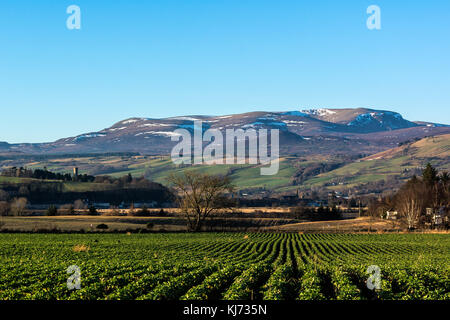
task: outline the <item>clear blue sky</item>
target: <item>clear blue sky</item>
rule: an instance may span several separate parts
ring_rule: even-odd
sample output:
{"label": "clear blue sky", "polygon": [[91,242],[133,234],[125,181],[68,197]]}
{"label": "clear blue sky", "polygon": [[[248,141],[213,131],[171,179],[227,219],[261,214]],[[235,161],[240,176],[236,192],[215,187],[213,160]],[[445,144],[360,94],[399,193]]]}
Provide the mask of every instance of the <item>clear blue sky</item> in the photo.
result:
{"label": "clear blue sky", "polygon": [[[17,142],[43,142],[102,129],[128,117],[162,117],[191,114],[227,114],[258,110],[275,111],[322,107],[367,107],[388,109],[402,113],[408,120],[422,120],[450,124],[450,1],[378,0],[364,1],[198,0],[113,0],[52,0],[1,0],[0,8],[0,141]],[[382,30],[372,32],[366,28],[366,9],[371,3],[381,7]],[[66,8],[73,3],[81,7],[82,30],[66,29]]]}

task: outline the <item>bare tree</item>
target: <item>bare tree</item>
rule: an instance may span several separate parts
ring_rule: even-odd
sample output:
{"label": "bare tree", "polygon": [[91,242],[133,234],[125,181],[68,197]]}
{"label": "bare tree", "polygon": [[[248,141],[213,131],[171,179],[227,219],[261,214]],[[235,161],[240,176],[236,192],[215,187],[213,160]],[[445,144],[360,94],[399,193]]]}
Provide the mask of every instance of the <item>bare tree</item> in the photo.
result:
{"label": "bare tree", "polygon": [[11,211],[14,216],[20,216],[24,213],[28,202],[26,198],[22,197],[20,198],[14,198],[11,204]]}
{"label": "bare tree", "polygon": [[188,230],[196,232],[200,230],[206,218],[211,217],[218,209],[223,208],[226,201],[225,193],[232,192],[233,188],[228,177],[220,176],[214,176],[198,173],[188,171],[181,175],[171,175],[169,179],[178,195],[177,199],[179,206],[186,218],[187,222]]}
{"label": "bare tree", "polygon": [[0,216],[7,216],[9,214],[10,210],[10,204],[6,201],[0,201]]}
{"label": "bare tree", "polygon": [[409,228],[410,229],[414,228],[416,224],[419,220],[419,218],[426,204],[426,197],[425,197],[427,190],[424,184],[419,182],[412,183],[408,183],[401,188],[397,194],[396,201],[398,209],[401,215],[405,217]]}
{"label": "bare tree", "polygon": [[440,178],[441,183],[442,187],[442,192],[441,201],[440,205],[447,206],[449,206],[450,204],[450,174],[447,172],[445,171],[441,173]]}
{"label": "bare tree", "polygon": [[75,209],[73,204],[65,204],[59,207],[61,214],[68,215],[73,215],[75,213]]}
{"label": "bare tree", "polygon": [[73,205],[74,209],[79,210],[86,209],[87,207],[87,205],[81,200],[79,199],[75,201]]}

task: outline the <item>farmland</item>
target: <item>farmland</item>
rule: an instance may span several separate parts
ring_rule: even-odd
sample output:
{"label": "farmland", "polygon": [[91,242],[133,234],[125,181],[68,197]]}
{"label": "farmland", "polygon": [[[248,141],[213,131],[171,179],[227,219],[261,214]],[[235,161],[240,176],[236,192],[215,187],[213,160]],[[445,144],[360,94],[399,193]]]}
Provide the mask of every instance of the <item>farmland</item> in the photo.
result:
{"label": "farmland", "polygon": [[[450,236],[446,234],[309,234],[287,233],[256,233],[142,234],[0,234],[0,300],[17,299],[98,299],[115,300],[119,299],[158,300],[234,300],[238,299],[259,300],[301,300],[450,299],[450,269],[448,264],[450,253]],[[377,265],[381,271],[381,289],[375,291],[367,289],[366,282],[369,276],[366,271],[370,265]],[[79,266],[81,273],[81,290],[71,290],[67,289],[67,268],[72,265]]]}

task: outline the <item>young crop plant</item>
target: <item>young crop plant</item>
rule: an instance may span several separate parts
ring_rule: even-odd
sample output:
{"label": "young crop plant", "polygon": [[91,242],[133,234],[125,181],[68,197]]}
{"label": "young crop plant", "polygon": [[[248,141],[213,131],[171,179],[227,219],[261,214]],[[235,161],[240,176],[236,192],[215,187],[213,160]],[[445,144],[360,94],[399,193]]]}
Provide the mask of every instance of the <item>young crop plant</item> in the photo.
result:
{"label": "young crop plant", "polygon": [[233,265],[223,268],[207,277],[204,282],[188,290],[186,294],[181,297],[181,300],[218,300],[220,297],[220,292],[230,284],[231,284],[236,277],[244,270],[246,266],[242,264],[238,265]]}
{"label": "young crop plant", "polygon": [[294,270],[292,264],[288,264],[284,265],[281,265],[277,267],[270,277],[267,283],[264,285],[263,290],[264,290],[263,297],[264,300],[287,300],[292,298],[295,288],[296,284],[296,280],[294,277]]}
{"label": "young crop plant", "polygon": [[239,276],[225,293],[223,297],[226,300],[255,300],[258,293],[259,285],[269,276],[272,269],[271,264],[264,263],[260,263],[250,267]]}

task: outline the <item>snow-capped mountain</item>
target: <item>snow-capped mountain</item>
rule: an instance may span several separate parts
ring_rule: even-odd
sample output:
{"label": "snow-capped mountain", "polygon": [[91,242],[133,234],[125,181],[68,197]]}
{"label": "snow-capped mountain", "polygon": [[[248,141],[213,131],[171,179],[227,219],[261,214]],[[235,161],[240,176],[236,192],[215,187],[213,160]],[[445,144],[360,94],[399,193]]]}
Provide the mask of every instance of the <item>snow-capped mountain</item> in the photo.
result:
{"label": "snow-capped mountain", "polygon": [[358,131],[369,132],[374,132],[388,130],[393,130],[414,127],[418,126],[418,124],[404,119],[401,114],[395,112],[362,108],[356,109],[321,109],[303,110],[303,112],[314,118],[334,123],[346,125],[352,128],[357,128]]}
{"label": "snow-capped mountain", "polygon": [[359,154],[368,154],[385,150],[405,141],[426,136],[450,133],[450,126],[424,122],[414,122],[406,120],[399,114],[395,112],[362,108],[356,109],[311,109],[280,112],[253,112],[240,114],[217,116],[183,116],[159,119],[149,118],[131,118],[120,121],[110,127],[97,132],[91,132],[72,137],[64,138],[51,143],[29,144],[14,144],[0,143],[0,152],[16,152],[41,154],[60,153],[93,153],[116,152],[137,152],[149,154],[168,154],[175,143],[171,141],[171,137],[180,135],[174,130],[178,129],[195,130],[193,122],[200,119],[203,123],[203,130],[211,128],[220,130],[225,134],[225,129],[280,129],[280,148],[282,153],[289,154],[328,154],[332,153]]}

